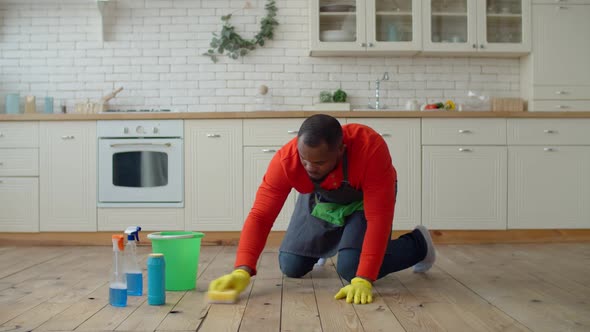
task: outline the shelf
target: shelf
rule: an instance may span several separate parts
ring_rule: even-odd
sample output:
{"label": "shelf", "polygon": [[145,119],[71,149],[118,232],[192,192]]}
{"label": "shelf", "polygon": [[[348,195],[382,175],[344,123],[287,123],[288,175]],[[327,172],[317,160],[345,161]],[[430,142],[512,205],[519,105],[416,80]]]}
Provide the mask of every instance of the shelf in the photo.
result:
{"label": "shelf", "polygon": [[377,17],[378,16],[412,16],[412,12],[408,12],[404,11],[405,12],[399,11],[380,11],[376,12]]}
{"label": "shelf", "polygon": [[466,17],[468,16],[467,13],[463,12],[433,12],[432,15],[434,17]]}
{"label": "shelf", "polygon": [[328,17],[333,16],[331,17],[338,16],[336,17],[345,16],[354,16],[358,13],[354,12],[324,12],[320,13],[320,16]]}

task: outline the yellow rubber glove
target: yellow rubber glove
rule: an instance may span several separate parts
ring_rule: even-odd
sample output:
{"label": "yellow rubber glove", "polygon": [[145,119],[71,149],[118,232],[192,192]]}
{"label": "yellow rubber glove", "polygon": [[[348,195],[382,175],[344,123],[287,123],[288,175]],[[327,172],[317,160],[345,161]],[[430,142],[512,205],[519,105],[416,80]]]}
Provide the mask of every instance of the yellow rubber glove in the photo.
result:
{"label": "yellow rubber glove", "polygon": [[351,284],[341,288],[339,292],[335,295],[335,299],[341,299],[346,297],[346,303],[363,304],[372,303],[373,299],[372,294],[372,286],[371,282],[362,278],[356,277],[351,280]]}
{"label": "yellow rubber glove", "polygon": [[250,274],[246,271],[242,269],[237,269],[232,272],[216,279],[211,282],[209,286],[209,291],[221,291],[234,290],[240,293],[247,287],[250,281]]}

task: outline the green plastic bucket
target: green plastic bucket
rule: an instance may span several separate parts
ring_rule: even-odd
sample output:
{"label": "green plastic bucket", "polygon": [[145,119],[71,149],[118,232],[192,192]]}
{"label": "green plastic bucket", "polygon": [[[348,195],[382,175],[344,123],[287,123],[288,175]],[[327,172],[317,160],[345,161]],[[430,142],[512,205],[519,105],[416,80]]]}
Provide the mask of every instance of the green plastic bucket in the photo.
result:
{"label": "green plastic bucket", "polygon": [[168,232],[162,232],[152,233],[147,236],[152,241],[152,253],[164,253],[165,265],[165,288],[169,291],[178,291],[195,289],[201,243],[201,239],[205,234],[198,232],[172,231]]}

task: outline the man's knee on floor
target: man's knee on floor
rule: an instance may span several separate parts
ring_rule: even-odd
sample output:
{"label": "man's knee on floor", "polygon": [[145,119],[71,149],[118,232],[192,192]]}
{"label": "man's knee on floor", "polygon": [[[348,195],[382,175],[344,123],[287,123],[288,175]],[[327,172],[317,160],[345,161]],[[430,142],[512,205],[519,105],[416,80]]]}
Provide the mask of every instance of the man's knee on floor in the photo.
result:
{"label": "man's knee on floor", "polygon": [[304,270],[299,267],[295,266],[291,264],[280,264],[280,268],[283,274],[286,276],[290,278],[301,278],[306,275],[309,271]]}
{"label": "man's knee on floor", "polygon": [[282,273],[286,276],[292,278],[300,278],[306,275],[313,268],[313,264],[309,268],[298,259],[295,256],[281,253],[279,256],[279,265]]}

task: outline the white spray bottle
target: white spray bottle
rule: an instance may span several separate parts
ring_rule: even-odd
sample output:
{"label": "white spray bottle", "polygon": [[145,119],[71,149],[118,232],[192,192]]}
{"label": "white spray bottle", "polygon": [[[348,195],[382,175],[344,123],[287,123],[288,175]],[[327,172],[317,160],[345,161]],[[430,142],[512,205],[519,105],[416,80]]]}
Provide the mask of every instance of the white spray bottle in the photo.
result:
{"label": "white spray bottle", "polygon": [[142,296],[143,291],[142,276],[142,270],[139,264],[137,256],[137,246],[136,241],[139,242],[139,231],[141,231],[141,227],[137,226],[130,226],[125,231],[127,239],[127,243],[125,247],[125,262],[124,266],[127,282],[127,294],[131,296]]}
{"label": "white spray bottle", "polygon": [[109,289],[109,303],[114,306],[119,307],[125,307],[127,303],[127,289],[125,272],[123,274],[123,263],[124,241],[124,237],[121,235],[112,235],[113,253],[113,261]]}

